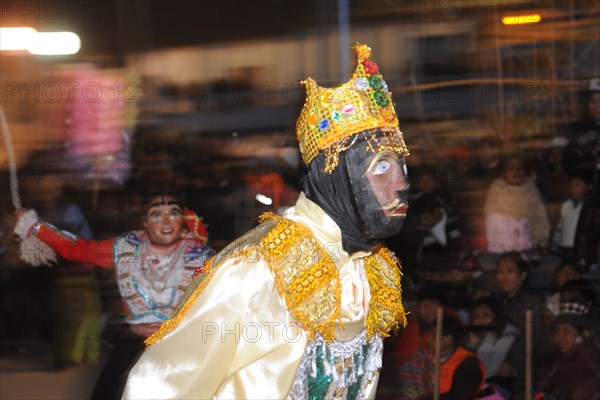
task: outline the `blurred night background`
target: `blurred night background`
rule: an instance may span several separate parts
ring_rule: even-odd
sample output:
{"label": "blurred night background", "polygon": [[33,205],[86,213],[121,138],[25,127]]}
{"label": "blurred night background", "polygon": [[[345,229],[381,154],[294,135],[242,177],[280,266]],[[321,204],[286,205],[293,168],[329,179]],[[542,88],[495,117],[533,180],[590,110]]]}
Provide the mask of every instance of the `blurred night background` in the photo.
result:
{"label": "blurred night background", "polygon": [[[116,0],[92,1],[0,0],[0,28],[30,27],[40,32],[71,31],[81,38],[81,49],[72,55],[37,55],[24,50],[0,50],[0,96],[12,138],[18,170],[19,188],[24,208],[42,209],[77,203],[97,240],[140,227],[139,197],[148,186],[169,185],[185,189],[190,207],[207,223],[211,246],[218,250],[257,224],[257,217],[264,211],[280,211],[295,204],[304,170],[293,127],[305,97],[300,81],[309,75],[325,87],[347,81],[354,70],[353,43],[367,43],[393,95],[396,111],[411,154],[407,159],[413,199],[429,191],[439,197],[448,213],[467,218],[476,211],[463,210],[462,194],[483,138],[491,138],[499,150],[519,150],[537,172],[551,147],[564,150],[565,169],[583,166],[597,176],[599,134],[583,141],[572,128],[585,117],[590,86],[600,75],[600,4],[596,1],[554,0],[423,0],[267,0],[261,1],[229,0]],[[113,272],[95,269],[101,306],[100,354],[91,361],[63,366],[56,355],[61,339],[56,305],[64,300],[56,286],[60,267],[36,268],[21,264],[15,251],[14,213],[9,184],[9,156],[3,141],[0,150],[0,282],[2,303],[0,309],[0,397],[4,399],[86,398],[123,317]],[[402,233],[389,243],[405,264],[405,297],[409,310],[423,281],[432,280],[452,287],[456,296],[444,302],[467,310],[472,281],[487,271],[464,256],[455,264],[418,270],[421,259],[411,263],[411,234],[419,230],[418,221],[409,219]],[[541,190],[552,228],[558,224],[561,202],[567,198],[566,187]],[[395,398],[396,366],[390,359],[380,384],[380,398]],[[460,229],[472,254],[482,247],[477,229],[465,222]],[[538,22],[508,25],[502,18],[522,18],[541,16]],[[588,265],[582,275],[594,275]]]}

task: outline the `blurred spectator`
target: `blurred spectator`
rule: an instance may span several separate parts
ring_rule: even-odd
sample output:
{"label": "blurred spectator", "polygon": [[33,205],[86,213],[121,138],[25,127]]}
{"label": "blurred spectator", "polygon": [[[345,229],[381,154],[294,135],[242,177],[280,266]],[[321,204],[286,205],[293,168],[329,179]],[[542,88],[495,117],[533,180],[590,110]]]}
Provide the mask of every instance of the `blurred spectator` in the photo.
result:
{"label": "blurred spectator", "polygon": [[[50,304],[53,310],[53,339],[55,363],[58,367],[78,364],[84,361],[97,362],[100,356],[101,306],[99,287],[92,264],[74,262],[61,258],[59,262],[59,268],[54,269],[55,281],[55,291]],[[68,183],[66,174],[56,171],[37,168],[39,174],[27,175],[24,180],[30,202],[39,210],[40,217],[57,227],[71,232],[80,237],[90,240],[93,235],[90,227],[79,206],[69,200],[65,193],[65,187]],[[28,169],[33,172],[36,168],[32,167]]]}
{"label": "blurred spectator", "polygon": [[592,175],[585,170],[579,169],[570,173],[569,182],[569,199],[562,204],[560,219],[553,235],[553,247],[559,250],[560,254],[564,257],[572,258],[576,263],[587,271],[591,265],[597,262],[597,254],[600,241],[600,205],[591,197],[592,181]]}
{"label": "blurred spectator", "polygon": [[584,97],[584,106],[579,120],[570,126],[571,140],[576,141],[580,140],[588,135],[593,136],[595,139],[599,133],[600,135],[600,78],[594,78],[589,81],[588,89],[582,93]]}
{"label": "blurred spectator", "polygon": [[410,170],[411,182],[411,188],[412,200],[417,199],[424,194],[433,195],[445,209],[448,209],[450,204],[450,193],[444,189],[444,183],[438,179],[441,171],[439,165],[431,164],[426,164]]}
{"label": "blurred spectator", "polygon": [[546,307],[552,318],[556,317],[559,313],[560,307],[560,292],[563,286],[568,282],[573,280],[577,280],[581,278],[581,273],[577,267],[573,263],[565,262],[558,266],[554,271],[552,281],[553,292],[546,297]]}
{"label": "blurred spectator", "polygon": [[396,365],[400,365],[427,343],[427,336],[435,326],[437,315],[437,309],[444,306],[441,290],[441,286],[435,282],[429,281],[424,281],[417,293],[417,299],[416,312],[409,314],[407,326],[398,335],[397,339],[394,344],[395,348],[394,353],[394,361]]}
{"label": "blurred spectator", "polygon": [[546,246],[550,231],[550,227],[545,207],[541,199],[541,195],[535,185],[534,179],[529,176],[523,157],[515,153],[507,158],[502,165],[502,176],[490,185],[486,198],[484,210],[488,245],[488,250],[493,253],[500,253],[535,249]]}
{"label": "blurred spectator", "polygon": [[[477,397],[484,385],[485,368],[479,359],[471,352],[462,346],[465,333],[464,327],[457,318],[446,315],[443,319],[440,360],[440,376],[439,389],[442,399],[469,399]],[[434,383],[435,332],[430,332],[427,346],[424,346],[401,366],[399,371],[400,399],[420,399],[429,398],[433,395]]]}
{"label": "blurred spectator", "polygon": [[590,329],[593,323],[587,315],[587,310],[584,304],[574,302],[562,304],[560,313],[555,320],[553,326],[553,341],[560,353],[558,359],[554,362],[546,376],[541,380],[540,385],[541,393],[536,394],[536,399],[562,399],[566,400],[585,399],[595,399],[600,398],[600,352],[590,336]]}
{"label": "blurred spectator", "polygon": [[524,365],[523,348],[519,333],[516,327],[508,322],[508,319],[500,303],[494,297],[483,297],[476,302],[472,311],[468,348],[476,353],[485,366],[486,380],[502,387],[510,392],[516,392],[518,382],[523,375]]}
{"label": "blurred spectator", "polygon": [[560,209],[560,204],[568,195],[569,178],[563,163],[563,152],[568,143],[568,139],[564,137],[555,137],[542,149],[540,159],[535,168],[536,182],[545,204],[547,208],[551,225],[555,225],[558,220]]}
{"label": "blurred spectator", "polygon": [[424,193],[412,203],[412,211],[418,220],[418,227],[419,237],[416,249],[416,261],[426,269],[441,270],[446,270],[458,267],[461,260],[466,256],[467,250],[466,242],[459,229],[459,222],[457,218],[449,214],[434,194],[428,193]]}
{"label": "blurred spectator", "polygon": [[527,288],[525,281],[528,275],[528,270],[527,263],[518,252],[514,252],[502,254],[498,259],[496,270],[498,283],[501,291],[500,300],[508,319],[508,321],[516,326],[521,334],[525,334],[526,330],[525,311],[532,310],[532,332],[534,336],[539,339],[534,350],[534,369],[544,365],[547,355],[546,350],[550,347],[549,327],[543,318],[542,313],[545,307],[538,297]]}
{"label": "blurred spectator", "polygon": [[529,291],[524,283],[527,277],[528,272],[527,263],[518,252],[504,253],[498,258],[496,270],[497,281],[501,292],[500,298],[509,321],[515,324],[521,333],[525,333],[525,319],[524,314],[526,310],[532,310],[534,314],[534,331],[538,332],[541,325],[539,318],[539,312],[542,308],[539,299],[534,294]]}
{"label": "blurred spectator", "polygon": [[598,314],[596,309],[597,305],[596,300],[596,293],[591,283],[585,279],[577,279],[573,280],[570,280],[564,283],[560,290],[560,309],[562,310],[564,304],[575,303],[583,304],[588,312],[587,312],[586,316],[590,317],[593,321],[598,321]]}
{"label": "blurred spectator", "polygon": [[470,242],[477,242],[482,248],[485,244],[485,225],[483,215],[483,211],[487,190],[492,181],[500,176],[500,158],[502,151],[502,143],[499,137],[488,135],[480,138],[475,146],[474,153],[474,159],[471,165],[457,189],[456,212],[461,222],[461,229]]}
{"label": "blurred spectator", "polygon": [[583,106],[580,119],[569,126],[570,142],[567,152],[567,157],[569,164],[575,166],[596,161],[598,154],[598,148],[600,137],[600,78],[590,79],[588,89],[582,92],[583,100]]}
{"label": "blurred spectator", "polygon": [[480,275],[474,278],[471,282],[471,298],[476,301],[483,297],[487,297],[491,296],[496,297],[500,294],[500,289],[497,280],[495,271],[483,271]]}

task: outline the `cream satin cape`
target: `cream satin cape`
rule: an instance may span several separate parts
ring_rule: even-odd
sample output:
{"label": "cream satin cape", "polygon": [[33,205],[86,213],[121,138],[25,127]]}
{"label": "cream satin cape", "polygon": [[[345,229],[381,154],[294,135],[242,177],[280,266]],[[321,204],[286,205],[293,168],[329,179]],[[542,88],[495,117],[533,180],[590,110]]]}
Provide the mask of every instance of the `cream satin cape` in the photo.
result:
{"label": "cream satin cape", "polygon": [[[231,257],[225,260],[175,329],[165,335],[163,339],[148,348],[130,372],[123,399],[243,399],[282,399],[287,397],[295,378],[297,368],[304,354],[308,339],[306,333],[296,328],[292,317],[276,290],[273,275],[264,259],[246,255],[242,257]],[[355,253],[350,256],[342,249],[340,229],[320,207],[301,194],[294,208],[288,211],[285,217],[302,224],[310,229],[319,243],[326,248],[338,268],[342,287],[342,321],[346,327],[337,336],[338,340],[346,341],[357,335],[366,325],[367,306],[370,298],[369,287],[365,276],[363,258],[371,254],[366,252]],[[368,398],[374,398],[378,375],[368,386],[366,392]]]}

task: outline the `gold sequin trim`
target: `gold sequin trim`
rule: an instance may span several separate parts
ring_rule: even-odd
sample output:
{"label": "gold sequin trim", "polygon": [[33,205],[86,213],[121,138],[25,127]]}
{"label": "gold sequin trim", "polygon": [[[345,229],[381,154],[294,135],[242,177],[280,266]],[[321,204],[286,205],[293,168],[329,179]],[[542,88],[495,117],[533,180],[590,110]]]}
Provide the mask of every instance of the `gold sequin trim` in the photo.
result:
{"label": "gold sequin trim", "polygon": [[388,248],[382,247],[374,254],[365,258],[365,270],[371,293],[371,298],[369,304],[369,310],[367,316],[367,331],[368,337],[372,337],[374,333],[378,333],[383,337],[389,336],[389,332],[398,328],[400,324],[406,327],[406,314],[402,303],[401,288],[401,264],[391,252]]}
{"label": "gold sequin trim", "polygon": [[266,213],[260,216],[261,221],[273,220],[277,221],[277,226],[266,235],[262,242],[263,255],[269,259],[268,265],[274,275],[276,287],[280,295],[285,301],[290,312],[301,328],[307,332],[309,339],[314,338],[316,333],[321,334],[326,341],[332,341],[335,337],[336,324],[341,325],[341,284],[339,275],[336,265],[316,240],[309,229],[298,223],[278,216],[272,213]]}
{"label": "gold sequin trim", "polygon": [[404,141],[402,132],[397,128],[384,127],[364,131],[354,136],[350,142],[350,137],[344,138],[326,148],[323,152],[325,160],[324,172],[331,174],[339,163],[339,154],[351,147],[362,134],[367,144],[366,150],[375,154],[386,150],[401,154],[406,157],[410,154],[408,149]]}

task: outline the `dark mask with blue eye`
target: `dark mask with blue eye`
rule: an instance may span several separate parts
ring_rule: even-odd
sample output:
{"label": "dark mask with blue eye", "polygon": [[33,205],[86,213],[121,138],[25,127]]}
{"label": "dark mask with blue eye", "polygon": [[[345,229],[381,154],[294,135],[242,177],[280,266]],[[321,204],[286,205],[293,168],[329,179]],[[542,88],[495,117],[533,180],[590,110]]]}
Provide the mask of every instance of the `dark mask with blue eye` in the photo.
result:
{"label": "dark mask with blue eye", "polygon": [[[339,154],[339,163],[330,175],[324,172],[325,161],[323,154],[317,155],[308,166],[308,171],[303,190],[307,197],[318,204],[339,226],[342,234],[342,247],[349,253],[361,250],[370,250],[380,241],[398,233],[405,219],[408,205],[407,200],[409,186],[407,178],[405,161],[402,154],[384,149],[374,150],[373,136],[360,133],[350,139],[350,146]],[[384,147],[386,138],[377,136],[379,143]]]}
{"label": "dark mask with blue eye", "polygon": [[[351,185],[362,230],[366,236],[374,239],[381,240],[388,238],[398,233],[406,217],[408,206],[407,200],[409,187],[406,163],[403,155],[391,150],[382,149],[375,152],[371,151],[372,145],[359,138],[355,144],[339,155],[345,159],[345,166]],[[377,138],[382,142],[386,138]]]}

